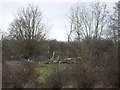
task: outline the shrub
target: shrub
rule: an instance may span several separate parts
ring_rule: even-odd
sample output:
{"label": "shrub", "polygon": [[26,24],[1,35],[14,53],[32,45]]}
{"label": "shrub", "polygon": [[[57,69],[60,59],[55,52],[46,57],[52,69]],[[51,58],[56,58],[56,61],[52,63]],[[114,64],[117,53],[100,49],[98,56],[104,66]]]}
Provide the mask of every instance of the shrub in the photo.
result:
{"label": "shrub", "polygon": [[49,88],[62,88],[63,87],[62,82],[62,72],[56,72],[52,74],[46,78],[46,84],[45,82],[44,87]]}
{"label": "shrub", "polygon": [[[26,62],[15,61],[15,62],[14,64],[13,61],[11,61],[9,62],[4,62],[3,65],[3,79],[2,77],[3,83],[3,87],[8,88],[12,87],[11,88],[17,87],[15,88],[25,88],[36,87],[37,83],[38,85],[37,80],[37,76],[35,72],[35,69],[37,65],[38,64]],[[12,62],[13,63],[9,63],[11,62]]]}

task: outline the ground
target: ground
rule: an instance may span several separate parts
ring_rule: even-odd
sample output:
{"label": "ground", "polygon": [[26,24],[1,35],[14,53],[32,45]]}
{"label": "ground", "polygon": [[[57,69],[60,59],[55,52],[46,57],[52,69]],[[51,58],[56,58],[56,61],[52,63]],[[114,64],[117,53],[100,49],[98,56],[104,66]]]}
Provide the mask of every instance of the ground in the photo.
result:
{"label": "ground", "polygon": [[[32,87],[29,80],[31,80],[32,83],[35,84],[36,80],[40,85],[37,86],[43,85],[48,85],[48,87],[54,87],[53,85],[57,83],[59,85],[62,78],[63,88],[69,88],[80,87],[79,85],[83,85],[81,87],[84,87],[85,84],[89,85],[85,87],[87,87],[102,88],[109,88],[114,87],[115,83],[116,75],[112,72],[114,71],[109,72],[106,68],[106,66],[94,66],[91,64],[87,62],[82,62],[78,64],[43,64],[35,62],[18,61],[6,61],[6,64],[8,65],[3,64],[8,67],[4,67],[4,75],[3,77],[4,81],[9,82],[7,83],[14,84],[12,83],[19,85],[19,83],[22,84],[24,82],[26,85],[22,87]],[[25,82],[23,81],[21,80],[24,79],[27,81]],[[18,83],[18,82],[15,81],[17,80],[21,81]],[[33,76],[36,75],[37,77],[37,78]],[[111,77],[113,78],[109,78],[109,76]],[[36,86],[32,85],[35,87],[37,87]],[[5,78],[9,77],[8,78],[8,79]],[[66,76],[61,76],[64,75]],[[12,81],[13,83],[10,82]],[[79,84],[80,83],[82,84]]]}

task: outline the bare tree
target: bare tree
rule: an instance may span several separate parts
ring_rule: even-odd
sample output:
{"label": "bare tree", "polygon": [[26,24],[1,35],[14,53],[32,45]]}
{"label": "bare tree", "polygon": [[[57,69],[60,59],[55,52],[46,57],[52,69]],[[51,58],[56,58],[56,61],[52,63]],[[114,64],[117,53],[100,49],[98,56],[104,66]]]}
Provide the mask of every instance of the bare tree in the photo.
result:
{"label": "bare tree", "polygon": [[84,7],[82,4],[79,3],[75,4],[72,8],[71,6],[70,14],[68,18],[69,18],[71,22],[70,23],[73,33],[74,34],[76,35],[76,39],[79,41],[83,39],[90,38],[98,39],[102,37],[103,32],[105,29],[107,21],[107,18],[108,12],[106,8],[106,4],[102,4],[99,2],[94,2],[96,3],[86,4],[86,7],[84,3]]}
{"label": "bare tree", "polygon": [[46,27],[43,23],[42,18],[42,14],[41,10],[39,10],[38,6],[30,5],[29,3],[28,7],[20,9],[17,15],[14,20],[10,25],[10,29],[9,27],[11,37],[16,40],[18,41],[21,46],[22,47],[26,47],[23,49],[26,49],[28,53],[27,52],[27,56],[30,56],[31,55],[36,44],[34,43],[37,41],[44,40],[46,38],[47,34]]}
{"label": "bare tree", "polygon": [[109,38],[111,38],[114,42],[118,41],[119,30],[120,26],[119,28],[119,21],[120,23],[119,19],[119,15],[120,7],[119,3],[116,3],[115,5],[113,14],[110,16],[109,30],[109,36],[108,34]]}
{"label": "bare tree", "polygon": [[1,40],[5,39],[9,39],[9,34],[6,32],[0,29],[0,38]]}

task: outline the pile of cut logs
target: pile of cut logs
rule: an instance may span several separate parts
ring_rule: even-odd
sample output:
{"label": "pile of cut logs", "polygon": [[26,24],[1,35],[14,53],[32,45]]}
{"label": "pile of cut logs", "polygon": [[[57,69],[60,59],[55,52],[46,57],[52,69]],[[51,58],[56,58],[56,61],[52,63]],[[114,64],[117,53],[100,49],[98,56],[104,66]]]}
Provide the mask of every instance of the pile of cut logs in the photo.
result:
{"label": "pile of cut logs", "polygon": [[[44,62],[43,62],[44,64],[76,64],[78,61],[81,61],[82,59],[81,57],[76,57],[76,58],[65,58],[65,59],[60,59],[60,55],[59,54],[60,52],[53,52],[52,57]],[[57,54],[58,54],[58,55]],[[56,55],[57,55],[57,56]]]}
{"label": "pile of cut logs", "polygon": [[49,59],[43,63],[46,64],[75,64],[83,59],[80,57],[76,57],[78,58],[67,58],[60,60],[53,60],[55,59],[51,60],[53,59]]}

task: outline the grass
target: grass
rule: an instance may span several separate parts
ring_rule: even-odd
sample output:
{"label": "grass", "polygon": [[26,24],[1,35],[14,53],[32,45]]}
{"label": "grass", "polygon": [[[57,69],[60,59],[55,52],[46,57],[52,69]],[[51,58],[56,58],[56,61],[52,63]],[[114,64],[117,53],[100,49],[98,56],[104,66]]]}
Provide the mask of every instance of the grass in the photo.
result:
{"label": "grass", "polygon": [[6,63],[8,64],[6,65],[15,66],[17,65],[17,66],[21,64],[21,62],[19,61],[7,61]]}
{"label": "grass", "polygon": [[[105,88],[105,87],[110,87],[111,89],[112,85],[111,84],[109,85],[109,83],[107,84],[103,82],[108,82],[109,81],[108,79],[105,78],[107,77],[107,73],[109,73],[109,72],[107,72],[107,69],[104,67],[103,66],[93,66],[89,63],[86,62],[85,63],[81,63],[79,64],[80,65],[80,67],[78,65],[75,65],[75,66],[73,65],[73,68],[72,65],[69,65],[69,64],[38,64],[38,63],[35,63],[33,64],[33,63],[29,63],[24,61],[6,61],[6,64],[7,64],[6,66],[8,65],[8,66],[6,70],[8,70],[9,71],[10,70],[11,73],[9,75],[11,75],[12,77],[17,77],[16,75],[21,76],[17,78],[17,79],[15,78],[15,80],[19,80],[26,75],[27,78],[29,79],[28,75],[29,76],[33,74],[33,77],[34,79],[32,79],[34,81],[34,80],[37,81],[41,85],[48,82],[48,83],[51,83],[51,82],[48,82],[49,80],[53,80],[54,77],[54,74],[55,72],[62,71],[66,70],[67,73],[64,73],[67,74],[66,76],[68,76],[68,78],[67,77],[63,77],[68,79],[64,79],[69,81],[65,81],[66,83],[65,86],[63,85],[64,87],[66,87],[66,88],[69,87],[69,88],[72,88],[72,87],[77,87],[77,84],[76,83],[78,83],[78,82],[76,82],[78,80],[78,78],[74,78],[74,75],[75,77],[79,75],[81,79],[79,79],[79,80],[84,80],[84,79],[81,78],[81,77],[84,77],[82,75],[84,75],[84,73],[82,73],[84,69],[86,71],[86,74],[87,76],[85,76],[86,77],[85,80],[87,79],[88,81],[90,81],[91,83],[93,83],[93,86],[92,86],[93,88]],[[48,79],[49,76],[52,74],[53,74],[53,78],[51,79],[50,78]],[[73,78],[73,79],[71,79],[69,80],[69,75],[70,75],[70,78]],[[25,65],[29,65],[27,67],[24,67]],[[36,75],[35,78],[34,78],[34,75]],[[6,81],[9,80],[9,79],[6,79]],[[32,68],[33,70],[31,70]],[[75,72],[74,74],[73,72]],[[8,75],[8,73],[6,75]],[[10,79],[12,81],[12,79]],[[105,81],[104,79],[106,79]],[[108,81],[106,81],[107,79]],[[96,74],[94,75],[94,74]],[[19,79],[19,78],[21,78]],[[102,78],[104,78],[102,79]],[[94,80],[96,80],[94,81]],[[53,81],[53,82],[55,82]],[[33,67],[32,66],[33,66]],[[35,67],[34,67],[35,66]],[[79,71],[80,70],[80,71]],[[107,72],[107,73],[106,73]],[[64,74],[63,74],[64,75]],[[97,75],[97,76],[96,76]],[[10,77],[11,78],[11,77]],[[14,79],[14,78],[13,78]],[[46,79],[47,78],[47,79]],[[59,80],[59,79],[58,79]],[[14,81],[14,80],[13,80]],[[48,80],[48,81],[47,81]],[[22,82],[22,81],[21,81]],[[81,82],[81,81],[80,82]],[[82,86],[81,87],[82,87]]]}
{"label": "grass", "polygon": [[[62,64],[38,64],[36,69],[35,74],[39,75],[38,76],[37,80],[39,81],[37,82],[45,82],[45,79],[50,75],[55,72],[60,71],[62,71],[70,65]],[[24,67],[21,67],[24,61],[9,61],[5,62],[7,63],[9,67],[15,69],[13,68],[18,68],[22,69]]]}
{"label": "grass", "polygon": [[63,69],[67,68],[68,65],[62,64],[39,64],[37,68],[36,69],[37,74],[39,75],[38,80],[38,81],[43,82],[45,82],[45,79],[50,75],[55,72],[65,70]]}

